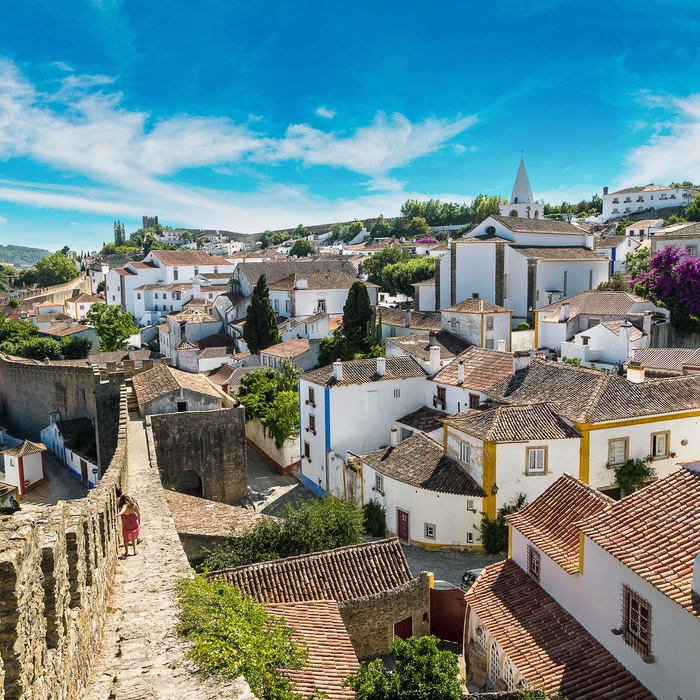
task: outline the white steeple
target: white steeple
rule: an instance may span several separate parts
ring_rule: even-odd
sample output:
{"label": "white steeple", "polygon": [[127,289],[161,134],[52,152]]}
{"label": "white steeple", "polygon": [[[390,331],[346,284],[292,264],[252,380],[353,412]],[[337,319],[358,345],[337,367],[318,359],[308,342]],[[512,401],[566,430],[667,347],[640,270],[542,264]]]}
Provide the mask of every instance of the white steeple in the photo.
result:
{"label": "white steeple", "polygon": [[533,201],[533,197],[529,181],[524,162],[523,156],[521,156],[520,162],[510,200],[510,204],[514,204],[527,202],[529,203]]}
{"label": "white steeple", "polygon": [[509,203],[500,205],[500,213],[502,216],[539,219],[543,217],[544,211],[543,205],[534,201],[523,157],[521,156],[519,166],[514,185]]}

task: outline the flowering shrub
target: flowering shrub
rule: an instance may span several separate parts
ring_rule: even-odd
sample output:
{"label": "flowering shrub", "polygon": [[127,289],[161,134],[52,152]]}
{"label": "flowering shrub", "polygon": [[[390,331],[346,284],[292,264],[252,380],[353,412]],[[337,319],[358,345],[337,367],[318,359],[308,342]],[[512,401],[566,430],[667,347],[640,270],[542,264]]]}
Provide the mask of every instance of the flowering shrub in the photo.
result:
{"label": "flowering shrub", "polygon": [[427,236],[416,240],[416,244],[434,244],[438,243],[437,239],[431,236]]}

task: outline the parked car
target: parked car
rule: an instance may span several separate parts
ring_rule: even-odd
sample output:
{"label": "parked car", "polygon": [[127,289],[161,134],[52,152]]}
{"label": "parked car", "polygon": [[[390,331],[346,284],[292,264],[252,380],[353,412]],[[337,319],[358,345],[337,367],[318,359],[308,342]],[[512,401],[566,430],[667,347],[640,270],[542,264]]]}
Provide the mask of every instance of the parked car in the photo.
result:
{"label": "parked car", "polygon": [[466,592],[470,589],[476,579],[482,572],[484,568],[479,568],[466,571],[462,576],[461,585],[461,589]]}

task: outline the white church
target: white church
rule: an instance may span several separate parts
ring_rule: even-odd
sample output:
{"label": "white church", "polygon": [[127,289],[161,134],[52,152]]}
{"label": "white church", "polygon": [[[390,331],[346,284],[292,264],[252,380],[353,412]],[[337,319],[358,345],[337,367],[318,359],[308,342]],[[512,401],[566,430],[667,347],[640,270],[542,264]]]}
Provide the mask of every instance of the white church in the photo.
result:
{"label": "white church", "polygon": [[437,310],[453,306],[468,298],[479,297],[512,311],[513,327],[524,320],[534,327],[534,314],[536,309],[577,293],[593,289],[609,279],[609,260],[594,250],[593,234],[572,223],[544,218],[544,205],[534,200],[523,157],[521,158],[510,201],[502,206],[499,215],[490,216],[461,238],[451,242],[447,252],[437,262],[434,288],[421,284],[418,311]]}

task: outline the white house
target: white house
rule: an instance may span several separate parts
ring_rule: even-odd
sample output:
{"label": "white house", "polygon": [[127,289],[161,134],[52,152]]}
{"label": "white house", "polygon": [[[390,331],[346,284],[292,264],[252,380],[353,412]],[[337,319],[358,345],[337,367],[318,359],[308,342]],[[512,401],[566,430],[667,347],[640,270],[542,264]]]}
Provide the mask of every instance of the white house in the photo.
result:
{"label": "white house", "polygon": [[512,315],[511,311],[479,297],[478,293],[474,293],[471,297],[446,308],[440,311],[442,329],[464,340],[472,345],[488,349],[498,349],[502,351],[511,351]]}
{"label": "white house", "polygon": [[73,321],[55,323],[40,328],[38,336],[47,337],[60,342],[65,338],[71,337],[87,338],[92,342],[90,353],[98,352],[100,339],[94,327]]}
{"label": "white house", "polygon": [[318,495],[326,493],[341,495],[346,494],[345,464],[346,452],[367,453],[389,444],[390,430],[397,418],[424,405],[425,391],[425,373],[420,364],[410,357],[391,357],[341,362],[309,371],[299,376],[301,439],[301,482]]}
{"label": "white house", "polygon": [[[651,700],[655,697],[643,684],[644,678],[611,649],[610,640],[616,640],[614,633],[626,615],[619,598],[626,595],[615,573],[607,568],[591,569],[591,544],[584,536],[579,526],[587,518],[593,521],[615,507],[611,501],[571,476],[561,477],[538,498],[524,509],[510,516],[509,559],[486,567],[466,594],[467,608],[464,645],[468,679],[472,685],[506,691],[535,688],[549,695],[560,694],[570,700]],[[676,679],[661,695],[655,690],[656,698],[676,700],[681,686]],[[598,595],[582,597],[586,587],[597,590]],[[610,530],[615,538],[617,526],[613,523]],[[650,543],[657,540],[640,533]],[[671,653],[664,658],[669,661],[677,654]],[[637,619],[635,630],[641,628]]]}
{"label": "white house", "polygon": [[669,247],[679,247],[693,257],[697,258],[700,250],[700,223],[691,223],[687,224],[679,224],[667,227],[657,230],[655,235],[650,242],[652,253],[662,250]]}
{"label": "white house", "polygon": [[69,446],[71,438],[79,431],[95,431],[91,420],[86,417],[71,420],[55,421],[41,431],[41,442],[65,465],[72,475],[90,487],[94,487],[100,479],[100,472],[96,458],[92,458],[83,453],[77,451]]}
{"label": "white house", "polygon": [[594,237],[571,223],[546,219],[490,216],[462,238],[452,242],[449,251],[437,261],[435,298],[440,308],[446,308],[475,295],[504,308],[511,309],[513,325],[525,320],[533,326],[535,310],[560,298],[596,288],[600,283],[609,280],[609,260],[593,250]]}
{"label": "white house", "polygon": [[622,321],[609,321],[597,324],[588,329],[577,334],[569,341],[561,343],[561,361],[578,359],[583,366],[594,366],[615,371],[619,365],[623,364],[634,350],[649,347],[649,334],[628,320]]}
{"label": "white house", "polygon": [[655,211],[665,208],[683,206],[689,204],[697,194],[697,190],[684,187],[671,187],[651,184],[643,187],[632,187],[609,193],[609,187],[603,187],[603,206],[602,217],[603,221],[613,218],[619,218],[634,213],[649,211]]}
{"label": "white house", "polygon": [[640,241],[645,241],[655,235],[664,224],[664,220],[660,218],[654,219],[647,219],[634,222],[625,227],[625,236],[629,238],[636,239]]}
{"label": "white house", "polygon": [[[23,496],[26,492],[43,483],[47,480],[45,456],[46,447],[40,443],[35,443],[28,440],[20,441],[12,440],[13,445],[6,448],[0,454],[3,460],[3,470],[0,474],[0,482],[16,487],[20,496]],[[11,442],[5,438],[6,443]]]}
{"label": "white house", "polygon": [[72,318],[78,321],[85,321],[87,318],[87,314],[94,303],[104,303],[104,299],[88,294],[83,293],[65,300],[65,312]]}
{"label": "white house", "polygon": [[432,311],[424,312],[420,311],[395,309],[379,305],[377,309],[377,320],[381,323],[382,339],[397,337],[412,334],[430,332],[437,332],[441,330],[441,316],[439,312]]}
{"label": "white house", "polygon": [[387,357],[411,356],[425,367],[426,372],[430,372],[430,358],[431,348],[439,348],[440,367],[446,365],[469,346],[467,342],[446,331],[431,332],[427,333],[415,333],[385,338],[385,353]]}
{"label": "white house", "polygon": [[610,272],[611,276],[615,273],[620,272],[625,273],[625,266],[626,256],[644,246],[649,244],[648,240],[639,239],[623,235],[609,235],[595,239],[595,250],[605,256],[610,262]]}
{"label": "white house", "polygon": [[269,347],[259,353],[261,366],[279,370],[284,362],[292,362],[304,371],[314,368],[318,365],[318,355],[320,348],[320,341],[302,337],[293,338]]}
{"label": "white house", "polygon": [[641,329],[648,335],[654,322],[667,321],[668,311],[656,306],[651,302],[629,292],[617,291],[590,291],[577,294],[539,308],[535,315],[535,347],[559,350],[564,342],[571,340],[575,335],[605,322],[630,320],[640,323]]}
{"label": "white house", "polygon": [[385,507],[387,519],[387,529],[405,543],[426,546],[469,547],[479,541],[479,527],[481,520],[482,500],[486,495],[482,488],[468,473],[458,460],[445,453],[442,444],[420,432],[400,442],[397,428],[392,426],[389,446],[364,455],[348,454],[348,463],[359,466],[362,482],[362,504],[373,500]]}

